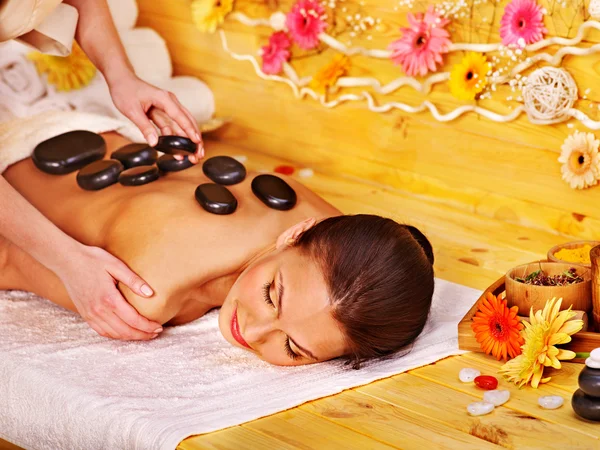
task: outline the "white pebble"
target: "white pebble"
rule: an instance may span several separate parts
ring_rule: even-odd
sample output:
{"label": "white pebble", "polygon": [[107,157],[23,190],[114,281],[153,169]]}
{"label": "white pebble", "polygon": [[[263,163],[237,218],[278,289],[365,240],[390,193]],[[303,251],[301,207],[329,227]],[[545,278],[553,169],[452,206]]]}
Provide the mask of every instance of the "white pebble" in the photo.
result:
{"label": "white pebble", "polygon": [[305,168],[298,171],[298,176],[302,178],[309,178],[315,175],[313,170],[309,168]]}
{"label": "white pebble", "polygon": [[248,157],[244,155],[236,155],[238,156],[233,156],[234,159],[243,164],[244,163],[248,160]]}
{"label": "white pebble", "polygon": [[547,409],[556,409],[563,405],[564,401],[563,397],[559,396],[542,396],[538,398],[538,403],[542,408]]}
{"label": "white pebble", "polygon": [[491,390],[485,392],[483,398],[484,402],[492,403],[496,406],[500,406],[505,403],[510,399],[510,392],[507,390]]}
{"label": "white pebble", "polygon": [[590,354],[591,359],[598,361],[600,361],[600,347],[591,351]]}
{"label": "white pebble", "polygon": [[593,369],[600,369],[600,361],[593,359],[590,357],[588,357],[585,361],[586,366]]}
{"label": "white pebble", "polygon": [[470,415],[475,416],[485,415],[491,413],[495,407],[493,403],[485,402],[476,402],[472,403],[467,406],[467,410]]}
{"label": "white pebble", "polygon": [[471,368],[463,368],[459,373],[459,377],[460,381],[464,383],[471,382],[478,376],[482,374],[479,370]]}

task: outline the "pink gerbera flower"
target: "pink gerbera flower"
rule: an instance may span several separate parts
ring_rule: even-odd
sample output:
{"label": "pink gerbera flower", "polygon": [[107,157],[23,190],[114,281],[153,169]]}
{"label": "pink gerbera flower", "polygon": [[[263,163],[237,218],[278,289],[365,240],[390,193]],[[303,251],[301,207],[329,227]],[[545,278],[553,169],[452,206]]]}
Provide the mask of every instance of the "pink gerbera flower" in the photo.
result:
{"label": "pink gerbera flower", "polygon": [[435,72],[438,64],[443,64],[442,54],[447,53],[451,43],[449,33],[444,27],[449,23],[448,19],[443,18],[430,6],[425,14],[421,13],[415,15],[408,13],[409,28],[401,28],[402,37],[390,44],[388,48],[393,51],[391,57],[395,64],[402,65],[403,69],[407,75],[412,76],[418,75],[424,76],[429,71]]}
{"label": "pink gerbera flower", "polygon": [[262,69],[264,73],[273,75],[278,74],[282,71],[284,61],[289,61],[290,55],[289,49],[291,45],[290,39],[286,33],[282,31],[280,31],[271,35],[268,45],[261,48],[262,64]]}
{"label": "pink gerbera flower", "polygon": [[[543,14],[541,6],[537,4],[535,0],[512,0],[505,8],[504,14],[501,20],[500,35],[504,45],[525,43],[526,44],[531,44],[541,40],[547,31],[543,23]],[[524,41],[518,42],[522,39]]]}
{"label": "pink gerbera flower", "polygon": [[295,4],[287,16],[286,25],[294,41],[302,48],[308,50],[316,47],[319,41],[318,37],[325,29],[327,25],[324,19],[325,10],[316,0],[298,0]]}

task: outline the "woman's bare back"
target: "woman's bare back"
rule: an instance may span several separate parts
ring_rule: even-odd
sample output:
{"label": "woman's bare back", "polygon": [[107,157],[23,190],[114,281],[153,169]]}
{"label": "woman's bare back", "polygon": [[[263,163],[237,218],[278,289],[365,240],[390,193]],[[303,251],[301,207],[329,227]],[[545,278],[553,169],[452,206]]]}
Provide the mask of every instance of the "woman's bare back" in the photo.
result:
{"label": "woman's bare back", "polygon": [[[253,195],[250,184],[255,174],[249,173],[245,181],[228,188],[238,200],[238,210],[230,216],[213,215],[203,210],[193,197],[197,185],[210,181],[203,174],[201,164],[181,172],[171,173],[148,185],[135,187],[116,185],[94,192],[84,191],[77,186],[75,173],[62,176],[49,175],[41,172],[28,159],[14,165],[4,173],[5,178],[29,201],[61,229],[84,244],[101,247],[118,257],[149,283],[156,293],[151,299],[138,297],[126,288],[121,289],[128,301],[145,317],[163,323],[180,323],[195,319],[223,300],[241,267],[254,256],[273,244],[281,232],[308,217],[326,217],[340,214],[337,210],[303,186],[291,179],[285,179],[298,194],[298,203],[292,210],[283,212],[270,209]],[[30,290],[70,309],[75,309],[60,282],[54,274],[14,247],[9,254],[9,267],[19,265],[19,286],[0,286]],[[114,150],[130,142],[115,133],[103,134],[107,144],[107,160]]]}

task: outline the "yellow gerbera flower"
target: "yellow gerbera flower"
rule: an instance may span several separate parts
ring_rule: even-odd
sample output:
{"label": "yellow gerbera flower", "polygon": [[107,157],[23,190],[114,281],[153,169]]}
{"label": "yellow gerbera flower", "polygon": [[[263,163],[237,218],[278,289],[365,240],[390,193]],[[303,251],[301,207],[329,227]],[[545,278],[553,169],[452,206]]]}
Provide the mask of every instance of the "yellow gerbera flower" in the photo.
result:
{"label": "yellow gerbera flower", "polygon": [[521,387],[529,383],[536,389],[540,383],[549,381],[550,377],[542,378],[545,367],[561,368],[560,360],[569,360],[575,358],[575,353],[569,350],[560,349],[555,346],[571,342],[571,335],[581,330],[583,326],[583,320],[569,320],[576,315],[570,308],[560,312],[562,300],[553,298],[546,303],[543,311],[538,310],[534,315],[533,307],[530,312],[530,323],[525,322],[524,336],[525,342],[522,347],[522,354],[504,364],[499,371],[510,381]]}
{"label": "yellow gerbera flower", "polygon": [[71,54],[65,57],[53,56],[35,52],[29,53],[27,57],[34,62],[37,70],[41,74],[47,74],[48,82],[56,87],[60,91],[68,91],[84,87],[90,83],[96,74],[96,68],[76,42],[74,42]]}
{"label": "yellow gerbera flower", "polygon": [[234,0],[194,0],[191,5],[192,15],[195,24],[200,31],[205,32],[214,33],[219,25],[223,23],[225,18],[233,9]]}
{"label": "yellow gerbera flower", "polygon": [[325,93],[330,87],[334,85],[340,77],[345,75],[349,70],[351,66],[351,62],[347,55],[337,54],[331,62],[319,70],[317,74],[313,77],[309,85],[314,90],[321,93]]}
{"label": "yellow gerbera flower", "polygon": [[487,84],[487,75],[491,68],[487,62],[485,56],[479,53],[469,52],[464,57],[460,63],[455,65],[451,71],[449,83],[450,91],[452,95],[461,100],[473,100],[480,93],[481,93]]}

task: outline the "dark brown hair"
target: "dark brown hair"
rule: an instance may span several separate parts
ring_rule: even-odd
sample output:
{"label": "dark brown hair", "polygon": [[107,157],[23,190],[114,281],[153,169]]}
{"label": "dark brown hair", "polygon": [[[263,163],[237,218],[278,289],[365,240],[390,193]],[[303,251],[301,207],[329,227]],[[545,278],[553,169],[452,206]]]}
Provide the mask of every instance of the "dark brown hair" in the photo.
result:
{"label": "dark brown hair", "polygon": [[357,368],[365,361],[390,355],[415,340],[425,325],[430,309],[434,287],[433,256],[432,246],[426,237],[415,227],[400,224],[390,219],[372,215],[335,216],[324,220],[302,234],[295,245],[317,260],[328,287],[334,317],[340,324],[346,336],[349,353],[346,357],[348,363]]}

